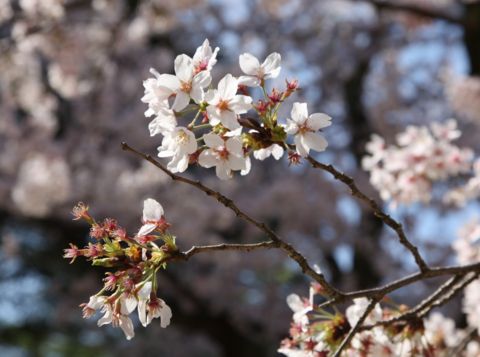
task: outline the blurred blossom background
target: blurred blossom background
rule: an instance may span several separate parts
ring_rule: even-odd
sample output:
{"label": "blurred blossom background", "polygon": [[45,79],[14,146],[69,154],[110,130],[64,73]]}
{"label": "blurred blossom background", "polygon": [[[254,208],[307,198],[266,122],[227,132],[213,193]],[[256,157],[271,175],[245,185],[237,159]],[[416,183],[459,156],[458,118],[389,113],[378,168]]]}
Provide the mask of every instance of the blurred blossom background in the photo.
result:
{"label": "blurred blossom background", "polygon": [[[0,357],[41,356],[276,356],[280,340],[287,336],[292,314],[284,300],[291,292],[307,296],[310,279],[281,251],[215,252],[196,255],[189,262],[169,263],[167,270],[159,272],[159,295],[173,310],[172,324],[164,330],[155,321],[145,329],[135,320],[136,338],[127,342],[121,329],[95,325],[99,315],[84,321],[79,305],[101,289],[105,269],[92,266],[80,257],[73,265],[61,255],[70,242],[83,248],[89,241],[89,225],[83,221],[72,221],[71,209],[82,200],[96,219],[113,218],[131,234],[139,230],[144,199],[152,197],[161,203],[182,251],[194,245],[258,242],[266,238],[223,206],[192,187],[171,180],[153,166],[120,148],[122,140],[141,152],[155,156],[162,137],[149,135],[142,81],[152,76],[148,71],[152,67],[162,73],[173,73],[173,61],[178,54],[192,55],[207,37],[213,48],[220,47],[218,62],[212,72],[214,86],[226,74],[240,75],[239,55],[248,52],[263,61],[272,51],[282,54],[281,76],[267,82],[267,87],[285,91],[285,79],[298,78],[303,90],[292,95],[279,112],[280,123],[289,116],[293,102],[308,102],[309,113],[321,112],[333,117],[333,125],[324,131],[330,147],[313,157],[355,177],[358,186],[370,197],[379,198],[359,164],[371,133],[379,133],[392,145],[396,135],[410,125],[425,125],[455,117],[463,134],[455,144],[480,150],[480,1],[465,0],[402,0],[372,1],[324,0],[0,0],[0,272]],[[287,168],[286,154],[282,160],[254,161],[250,175],[221,182],[212,171],[193,166],[183,174],[231,197],[245,213],[267,224],[321,269],[334,286],[345,291],[378,286],[415,271],[413,259],[365,204],[351,197],[347,188],[322,171],[304,165]],[[454,182],[437,183],[431,205],[414,204],[389,213],[404,223],[410,239],[431,265],[455,264],[451,244],[460,225],[480,210],[476,201],[459,210],[444,205],[439,198]],[[392,298],[409,306],[419,301],[440,281],[433,278],[398,291]],[[465,325],[457,299],[442,310],[461,327]],[[257,88],[251,92],[255,102],[261,96]]]}

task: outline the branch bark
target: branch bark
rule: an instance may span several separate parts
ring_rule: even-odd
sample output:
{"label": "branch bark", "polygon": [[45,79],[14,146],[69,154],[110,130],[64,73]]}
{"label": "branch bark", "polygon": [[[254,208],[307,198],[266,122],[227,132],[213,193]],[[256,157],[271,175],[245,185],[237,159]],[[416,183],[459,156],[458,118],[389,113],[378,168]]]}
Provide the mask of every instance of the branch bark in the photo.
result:
{"label": "branch bark", "polygon": [[380,218],[384,223],[394,229],[398,236],[400,243],[406,247],[411,252],[414,257],[415,261],[419,267],[421,272],[427,272],[429,269],[425,262],[418,252],[418,248],[412,244],[406,237],[402,225],[381,210],[376,201],[363,194],[357,187],[353,179],[338,171],[330,164],[325,165],[308,156],[307,160],[311,163],[314,168],[318,168],[328,172],[333,175],[335,179],[339,180],[347,185],[351,190],[351,194],[359,198],[372,208],[376,216]]}
{"label": "branch bark", "polygon": [[342,299],[344,294],[329,284],[326,280],[323,274],[319,274],[312,269],[305,258],[288,243],[284,241],[271,230],[263,223],[258,222],[242,212],[236,206],[232,200],[205,186],[199,181],[193,181],[172,173],[149,155],[145,155],[133,149],[124,142],[121,145],[122,149],[130,152],[150,162],[160,169],[174,180],[182,182],[196,187],[204,192],[209,196],[213,197],[230,209],[234,212],[236,216],[257,227],[267,235],[276,247],[283,250],[300,266],[302,273],[303,273],[309,276],[320,284],[326,292],[335,298]]}

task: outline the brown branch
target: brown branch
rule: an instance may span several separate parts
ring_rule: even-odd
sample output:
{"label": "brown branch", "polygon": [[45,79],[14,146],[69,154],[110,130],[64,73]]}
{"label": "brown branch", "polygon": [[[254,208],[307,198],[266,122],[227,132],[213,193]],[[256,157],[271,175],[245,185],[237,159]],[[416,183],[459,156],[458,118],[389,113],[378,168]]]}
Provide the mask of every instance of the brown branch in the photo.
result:
{"label": "brown branch", "polygon": [[467,346],[468,342],[469,342],[474,338],[477,333],[477,328],[473,327],[471,327],[466,329],[466,336],[456,345],[458,346],[453,347],[446,357],[452,357],[459,356],[461,351]]}
{"label": "brown branch", "polygon": [[330,164],[325,165],[308,156],[307,160],[311,163],[314,168],[319,168],[332,174],[334,178],[346,184],[351,190],[351,194],[361,199],[374,210],[374,214],[382,220],[385,224],[389,226],[397,233],[400,243],[406,247],[412,254],[417,264],[422,272],[427,272],[429,269],[422,257],[420,255],[417,248],[406,238],[402,225],[381,210],[375,200],[369,198],[358,189],[353,179],[338,171]]}
{"label": "brown branch", "polygon": [[213,197],[230,209],[234,212],[236,216],[255,226],[265,233],[272,242],[272,245],[285,251],[300,267],[302,272],[321,284],[324,290],[333,297],[337,299],[343,299],[343,294],[328,283],[323,274],[316,273],[309,265],[306,259],[289,244],[284,241],[271,230],[263,223],[258,222],[242,212],[235,205],[232,200],[205,186],[199,181],[193,181],[172,173],[149,155],[145,155],[131,148],[124,142],[121,145],[122,149],[130,152],[148,161],[160,169],[174,180],[182,182],[196,187],[204,192],[208,195]]}
{"label": "brown branch", "polygon": [[347,302],[362,297],[376,297],[381,299],[385,295],[417,281],[446,275],[464,275],[471,272],[480,273],[480,263],[474,263],[476,264],[454,267],[431,268],[427,271],[423,273],[422,272],[418,272],[409,276],[399,279],[393,282],[380,287],[349,293],[344,293],[341,299],[334,298],[324,303],[319,305],[319,308],[325,308]]}
{"label": "brown branch", "polygon": [[465,276],[463,275],[455,275],[442,285],[433,293],[429,297],[425,299],[414,308],[398,316],[389,319],[376,322],[375,324],[363,326],[359,329],[362,331],[365,330],[369,330],[375,327],[380,325],[384,326],[388,326],[398,322],[404,321],[409,319],[418,318],[417,314],[422,310],[426,308],[432,304],[435,300],[444,294],[449,290]]}
{"label": "brown branch", "polygon": [[419,314],[419,318],[421,318],[427,315],[432,309],[436,307],[440,307],[455,297],[469,284],[478,278],[478,272],[477,272],[471,276],[463,281],[462,283],[458,285],[450,291],[450,293],[446,295],[442,298],[438,300],[429,307],[423,311]]}
{"label": "brown branch", "polygon": [[410,4],[401,3],[389,1],[366,0],[373,5],[379,10],[385,9],[392,10],[409,12],[418,16],[431,18],[434,19],[441,19],[452,23],[459,24],[465,27],[471,26],[468,22],[461,18],[455,17],[448,13],[443,11],[439,11],[433,8],[428,8],[424,6],[421,7],[416,5]]}
{"label": "brown branch", "polygon": [[375,298],[374,298],[370,300],[370,302],[365,311],[359,319],[355,325],[350,331],[347,336],[337,350],[333,356],[334,357],[339,357],[343,350],[350,342],[353,337],[358,331],[360,327],[363,323],[370,312],[372,311],[379,300]]}
{"label": "brown branch", "polygon": [[172,253],[170,261],[182,261],[180,260],[188,261],[193,255],[204,252],[215,251],[240,251],[250,252],[255,250],[276,248],[278,247],[276,243],[272,241],[268,242],[264,242],[253,244],[222,244],[206,246],[194,246],[189,250],[185,252],[178,252]]}

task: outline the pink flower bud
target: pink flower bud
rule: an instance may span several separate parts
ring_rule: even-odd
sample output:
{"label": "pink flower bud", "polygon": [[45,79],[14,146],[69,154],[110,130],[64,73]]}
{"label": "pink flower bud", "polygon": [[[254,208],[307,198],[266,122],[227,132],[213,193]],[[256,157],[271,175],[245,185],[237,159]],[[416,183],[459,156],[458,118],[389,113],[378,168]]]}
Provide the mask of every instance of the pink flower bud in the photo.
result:
{"label": "pink flower bud", "polygon": [[77,256],[85,255],[83,250],[79,250],[78,247],[70,243],[71,249],[64,249],[65,254],[66,253],[63,257],[64,258],[73,258],[70,264],[73,263]]}
{"label": "pink flower bud", "polygon": [[302,160],[302,155],[301,157],[298,153],[291,151],[289,151],[289,155],[287,158],[290,162],[288,166],[290,167],[293,163],[295,165],[304,164],[300,161]]}
{"label": "pink flower bud", "polygon": [[89,318],[93,315],[91,314],[95,315],[95,310],[89,307],[88,308],[88,303],[84,303],[78,306],[80,306],[80,307],[84,306],[83,310],[83,318]]}
{"label": "pink flower bud", "polygon": [[75,216],[74,220],[78,220],[82,218],[86,220],[89,223],[93,225],[95,222],[94,220],[88,213],[89,206],[87,204],[86,208],[85,206],[81,201],[78,205],[74,207],[71,213]]}

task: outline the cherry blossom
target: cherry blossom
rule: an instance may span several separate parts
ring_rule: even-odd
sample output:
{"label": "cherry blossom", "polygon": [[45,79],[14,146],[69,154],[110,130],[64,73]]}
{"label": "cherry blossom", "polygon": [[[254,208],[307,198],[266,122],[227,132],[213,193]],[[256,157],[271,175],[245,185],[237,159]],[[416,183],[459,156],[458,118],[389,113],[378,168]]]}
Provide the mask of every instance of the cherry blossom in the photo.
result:
{"label": "cherry blossom", "polygon": [[157,80],[157,86],[154,92],[160,102],[176,94],[172,110],[177,111],[184,109],[192,98],[197,104],[203,102],[204,96],[203,88],[209,85],[211,81],[211,76],[209,71],[203,71],[194,76],[194,71],[193,60],[185,54],[177,56],[175,60],[175,71],[176,75],[166,74],[160,75]]}
{"label": "cherry blossom", "polygon": [[325,114],[318,113],[308,116],[307,103],[293,103],[293,108],[291,114],[293,120],[287,119],[288,126],[287,124],[286,132],[295,136],[294,142],[295,141],[297,152],[303,157],[307,157],[310,149],[317,151],[324,151],[328,145],[327,141],[321,136],[314,133],[318,130],[323,131],[320,129],[331,125],[331,118]]}
{"label": "cherry blossom", "polygon": [[247,170],[246,163],[243,153],[241,138],[235,137],[225,140],[214,134],[207,134],[202,137],[209,148],[202,152],[199,157],[198,161],[201,166],[208,168],[216,166],[216,173],[219,178],[223,180],[229,179],[232,170]]}
{"label": "cherry blossom", "polygon": [[[432,196],[432,185],[437,180],[445,180],[450,177],[468,173],[472,169],[473,150],[466,148],[459,148],[450,142],[459,137],[460,133],[455,120],[451,119],[444,124],[432,123],[430,129],[425,126],[420,127],[408,126],[404,132],[397,135],[396,139],[398,146],[391,146],[387,148],[383,139],[377,135],[373,134],[366,148],[371,155],[362,158],[362,165],[364,169],[371,172],[370,181],[379,192],[383,200],[392,200],[390,207],[394,208],[400,203],[407,205],[417,201],[427,204]],[[467,197],[473,198],[480,194],[480,186],[474,177],[465,186],[457,188],[447,193],[444,197],[445,202],[461,205],[466,201]]]}
{"label": "cherry blossom", "polygon": [[134,298],[117,302],[117,307],[113,307],[111,302],[105,297],[101,296],[92,296],[87,306],[91,309],[97,309],[102,308],[101,312],[105,315],[97,321],[98,326],[112,323],[114,327],[120,326],[126,335],[127,341],[135,336],[133,324],[131,320],[128,316],[136,307],[136,301]]}
{"label": "cherry blossom", "polygon": [[217,125],[220,123],[228,129],[233,130],[240,128],[240,125],[237,120],[237,115],[245,113],[252,108],[252,97],[241,95],[236,95],[238,87],[238,80],[234,78],[231,74],[227,74],[218,84],[218,90],[209,90],[204,98],[208,104],[207,110],[208,116],[212,125]]}
{"label": "cherry blossom", "polygon": [[152,296],[151,292],[152,288],[152,282],[147,282],[142,288],[139,292],[138,312],[140,321],[145,328],[154,318],[160,317],[161,321],[161,327],[166,328],[170,324],[170,320],[172,316],[172,312],[170,308],[163,300],[156,298],[156,294],[152,302]]}
{"label": "cherry blossom", "polygon": [[202,45],[203,46],[198,47],[194,55],[193,60],[194,71],[194,75],[196,75],[202,71],[211,71],[212,67],[217,63],[216,57],[219,50],[218,46],[213,53],[212,49],[209,44],[209,40],[207,38]]}
{"label": "cherry blossom", "polygon": [[[173,130],[177,125],[177,120],[175,114],[173,110],[169,109],[167,100],[165,105],[151,105],[151,113],[157,115],[154,119],[149,125],[150,136],[154,136],[160,133],[163,134],[167,133]],[[145,114],[147,115],[148,110]]]}
{"label": "cherry blossom", "polygon": [[142,236],[146,235],[157,229],[164,231],[168,228],[169,224],[165,222],[164,213],[163,207],[155,200],[150,198],[144,201],[143,220],[144,224],[139,231],[137,235]]}
{"label": "cherry blossom", "polygon": [[[366,298],[353,299],[354,304],[348,307],[346,311],[346,316],[349,322],[352,327],[356,325],[356,324],[367,308],[370,301]],[[382,319],[382,310],[379,304],[376,304],[374,308],[370,313],[364,321],[368,324],[372,324]]]}
{"label": "cherry blossom", "polygon": [[189,154],[195,153],[197,149],[197,142],[194,133],[184,127],[178,127],[171,131],[163,133],[164,137],[162,142],[162,146],[158,147],[158,157],[173,157],[172,161],[167,166],[168,169],[174,173],[178,172],[182,172],[187,169],[189,160]]}
{"label": "cherry blossom", "polygon": [[281,69],[280,64],[281,60],[281,56],[277,53],[273,53],[269,55],[265,61],[260,65],[258,59],[249,53],[244,54],[240,55],[239,60],[240,67],[246,75],[239,78],[239,84],[241,84],[252,87],[260,85],[264,82],[265,79],[274,78],[278,77]]}

